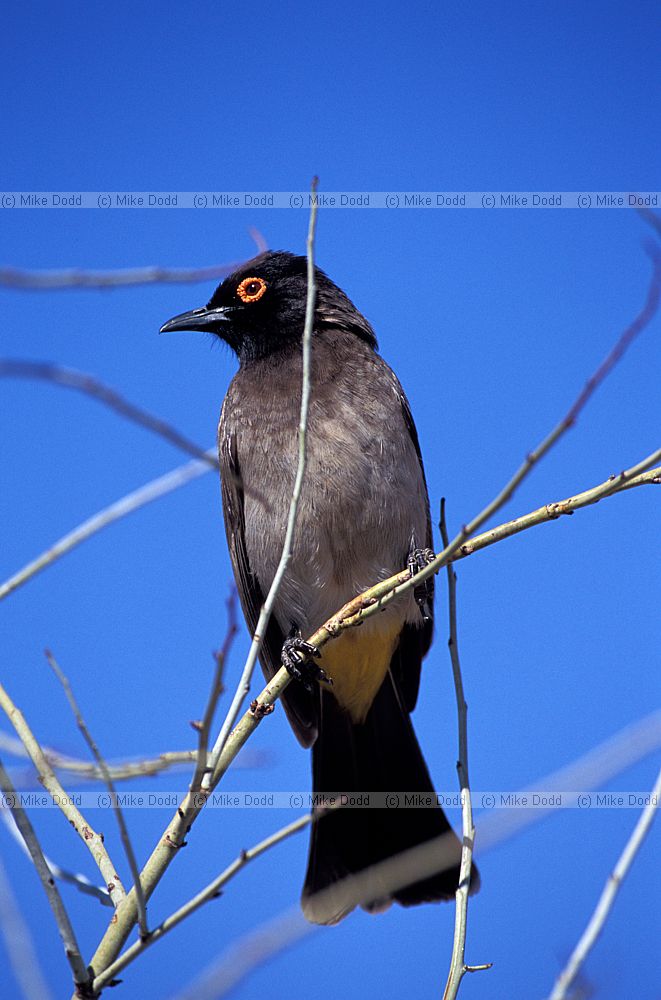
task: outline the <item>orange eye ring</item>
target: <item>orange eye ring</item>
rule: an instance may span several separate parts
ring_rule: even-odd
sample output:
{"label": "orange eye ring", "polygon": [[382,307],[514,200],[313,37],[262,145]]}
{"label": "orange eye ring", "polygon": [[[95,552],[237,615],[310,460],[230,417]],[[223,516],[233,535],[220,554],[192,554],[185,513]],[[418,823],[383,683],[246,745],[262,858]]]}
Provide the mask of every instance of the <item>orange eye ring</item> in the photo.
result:
{"label": "orange eye ring", "polygon": [[264,294],[267,289],[267,284],[265,280],[260,277],[247,277],[241,281],[236,290],[237,296],[245,303],[250,303],[258,301]]}

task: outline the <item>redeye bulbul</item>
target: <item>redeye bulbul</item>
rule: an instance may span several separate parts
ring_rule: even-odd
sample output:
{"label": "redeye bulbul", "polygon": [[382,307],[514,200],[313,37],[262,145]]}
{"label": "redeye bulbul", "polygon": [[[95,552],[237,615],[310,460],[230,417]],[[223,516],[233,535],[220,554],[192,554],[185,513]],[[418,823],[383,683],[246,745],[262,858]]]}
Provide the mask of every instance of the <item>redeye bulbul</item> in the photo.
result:
{"label": "redeye bulbul", "polygon": [[[406,397],[393,371],[378,354],[374,330],[341,289],[317,268],[306,467],[290,560],[276,600],[261,653],[263,672],[270,679],[283,662],[303,683],[292,682],[281,697],[288,719],[301,745],[312,748],[314,793],[421,793],[436,796],[409,717],[417,698],[422,660],[431,645],[433,583],[403,595],[357,628],[349,628],[327,644],[307,671],[298,650],[310,653],[298,637],[311,635],[351,598],[416,561],[433,545],[429,503],[417,432]],[[172,318],[161,331],[202,330],[218,336],[234,350],[240,363],[222,407],[218,435],[225,528],[239,595],[249,630],[253,632],[280,559],[297,465],[302,375],[302,340],[307,297],[307,259],[282,251],[261,253],[221,283],[206,306]],[[363,908],[377,912],[393,901],[406,905],[453,898],[458,884],[461,847],[440,807],[404,808],[345,808],[328,813],[313,825],[302,904],[306,917],[315,923],[337,923],[353,906],[342,895],[340,880],[432,838],[448,833],[450,864],[442,872],[395,890],[381,887],[375,877]],[[472,889],[478,888],[478,874],[473,870]]]}

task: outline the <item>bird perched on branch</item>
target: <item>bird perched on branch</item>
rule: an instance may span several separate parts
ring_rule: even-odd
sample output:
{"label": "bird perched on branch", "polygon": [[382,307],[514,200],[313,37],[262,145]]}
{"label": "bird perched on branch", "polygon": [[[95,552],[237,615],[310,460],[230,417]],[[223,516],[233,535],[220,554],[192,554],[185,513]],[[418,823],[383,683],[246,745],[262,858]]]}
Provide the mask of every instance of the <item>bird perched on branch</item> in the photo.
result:
{"label": "bird perched on branch", "polygon": [[[432,582],[402,596],[358,627],[345,630],[318,654],[303,641],[355,595],[406,567],[424,566],[432,541],[429,503],[418,439],[408,401],[393,371],[378,354],[374,330],[341,289],[316,268],[306,472],[299,503],[291,558],[277,596],[261,653],[261,664],[268,679],[284,664],[295,678],[281,697],[290,723],[302,746],[311,747],[314,790],[316,796],[403,793],[436,797],[410,718],[417,699],[421,664],[432,640]],[[206,306],[172,318],[161,331],[204,330],[224,340],[238,356],[239,366],[223,404],[218,436],[225,527],[236,581],[248,627],[253,632],[280,559],[298,461],[298,431],[302,386],[302,343],[307,297],[307,259],[283,251],[261,253],[222,282]],[[365,872],[364,909],[377,912],[393,901],[406,905],[453,898],[458,884],[461,847],[440,807],[405,809],[402,797],[397,808],[343,808],[328,813],[313,825],[302,903],[305,915],[314,923],[337,923],[355,904],[341,882],[346,876]],[[438,873],[394,889],[366,870],[384,860],[443,834]],[[474,869],[471,888],[477,888],[478,876]]]}

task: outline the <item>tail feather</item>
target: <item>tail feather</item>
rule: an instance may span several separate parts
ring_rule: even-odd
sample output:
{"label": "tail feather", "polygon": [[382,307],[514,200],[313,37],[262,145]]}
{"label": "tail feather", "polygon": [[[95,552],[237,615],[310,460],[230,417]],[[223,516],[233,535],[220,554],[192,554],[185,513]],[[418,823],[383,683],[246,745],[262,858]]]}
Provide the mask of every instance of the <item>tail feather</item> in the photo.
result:
{"label": "tail feather", "polygon": [[[373,912],[385,909],[393,900],[405,906],[453,898],[458,884],[461,846],[441,808],[404,808],[401,799],[398,808],[386,809],[346,807],[326,814],[312,827],[308,865],[302,900],[305,916],[314,923],[335,924],[355,906],[355,895],[342,886],[341,879],[360,873],[384,860],[443,834],[451,834],[442,853],[450,852],[450,868],[393,891],[381,883],[377,872],[365,874],[366,883],[361,880],[362,907]],[[313,747],[313,787],[316,795],[343,793],[356,794],[378,792],[435,794],[408,712],[402,703],[393,678],[388,673],[364,722],[355,725],[329,692],[322,692],[319,735]],[[474,867],[471,880],[472,892],[478,888],[479,875]]]}

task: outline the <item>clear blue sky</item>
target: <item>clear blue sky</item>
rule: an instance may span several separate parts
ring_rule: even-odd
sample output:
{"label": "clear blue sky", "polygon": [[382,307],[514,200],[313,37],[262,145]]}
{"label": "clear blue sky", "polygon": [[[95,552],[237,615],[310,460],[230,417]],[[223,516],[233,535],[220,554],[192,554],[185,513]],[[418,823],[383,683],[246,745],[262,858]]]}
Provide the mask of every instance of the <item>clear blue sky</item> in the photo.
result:
{"label": "clear blue sky", "polygon": [[[28,2],[3,15],[3,191],[302,190],[317,172],[322,190],[650,191],[659,187],[658,41],[653,31],[656,4],[472,5],[275,6],[70,4],[66,9]],[[455,528],[484,506],[527,452],[552,426],[644,300],[649,274],[644,224],[630,211],[344,211],[319,214],[317,260],[367,315],[410,397],[424,453],[433,508],[444,495]],[[469,706],[472,783],[478,789],[516,789],[569,762],[658,704],[659,589],[658,494],[640,489],[499,545],[459,565],[461,651]],[[50,646],[71,680],[106,756],[147,755],[193,744],[188,721],[201,715],[230,580],[216,477],[211,474],[96,537],[4,602],[2,679],[44,742],[78,754],[84,749],[41,650]],[[235,360],[199,334],[157,337],[163,320],[207,301],[213,285],[166,285],[113,292],[2,293],[2,355],[60,362],[95,375],[209,447]],[[462,983],[465,999],[543,998],[578,937],[637,816],[629,810],[568,810],[481,857],[483,889],[471,904],[467,959],[495,967]],[[0,386],[4,429],[0,568],[3,579],[96,510],[186,459],[166,443],[71,391],[6,379]],[[251,225],[274,247],[303,252],[308,214],[295,210],[222,211],[3,211],[0,264],[31,268],[209,265],[252,256]],[[438,997],[450,954],[453,908],[429,906],[353,918],[312,936],[240,985],[235,996]],[[657,317],[605,384],[577,426],[508,506],[504,519],[596,484],[657,448],[661,326]],[[243,931],[297,901],[308,851],[305,833],[245,871],[229,891],[125,973],[120,997],[168,997]],[[650,959],[659,942],[658,829],[642,851],[585,973],[599,998],[658,998],[658,971]],[[149,907],[156,922],[212,877],[241,849],[294,817],[292,812],[217,811],[204,816]],[[415,724],[438,788],[455,788],[456,721],[445,639],[444,586],[439,584],[437,641],[427,661]],[[307,789],[310,764],[277,710],[251,743],[268,754],[268,766],[229,775],[226,788]],[[35,927],[54,995],[65,996],[68,976],[48,907],[30,867],[1,828],[0,849],[19,899]],[[96,877],[86,854],[54,811],[32,817],[56,860]],[[103,929],[107,911],[63,887],[87,957]],[[128,813],[141,862],[167,819],[167,812]],[[611,782],[607,789],[646,790],[659,763],[650,757]],[[120,857],[111,815],[92,815]],[[242,634],[229,665],[235,678],[248,642]],[[184,788],[181,774],[151,782],[147,788]]]}

